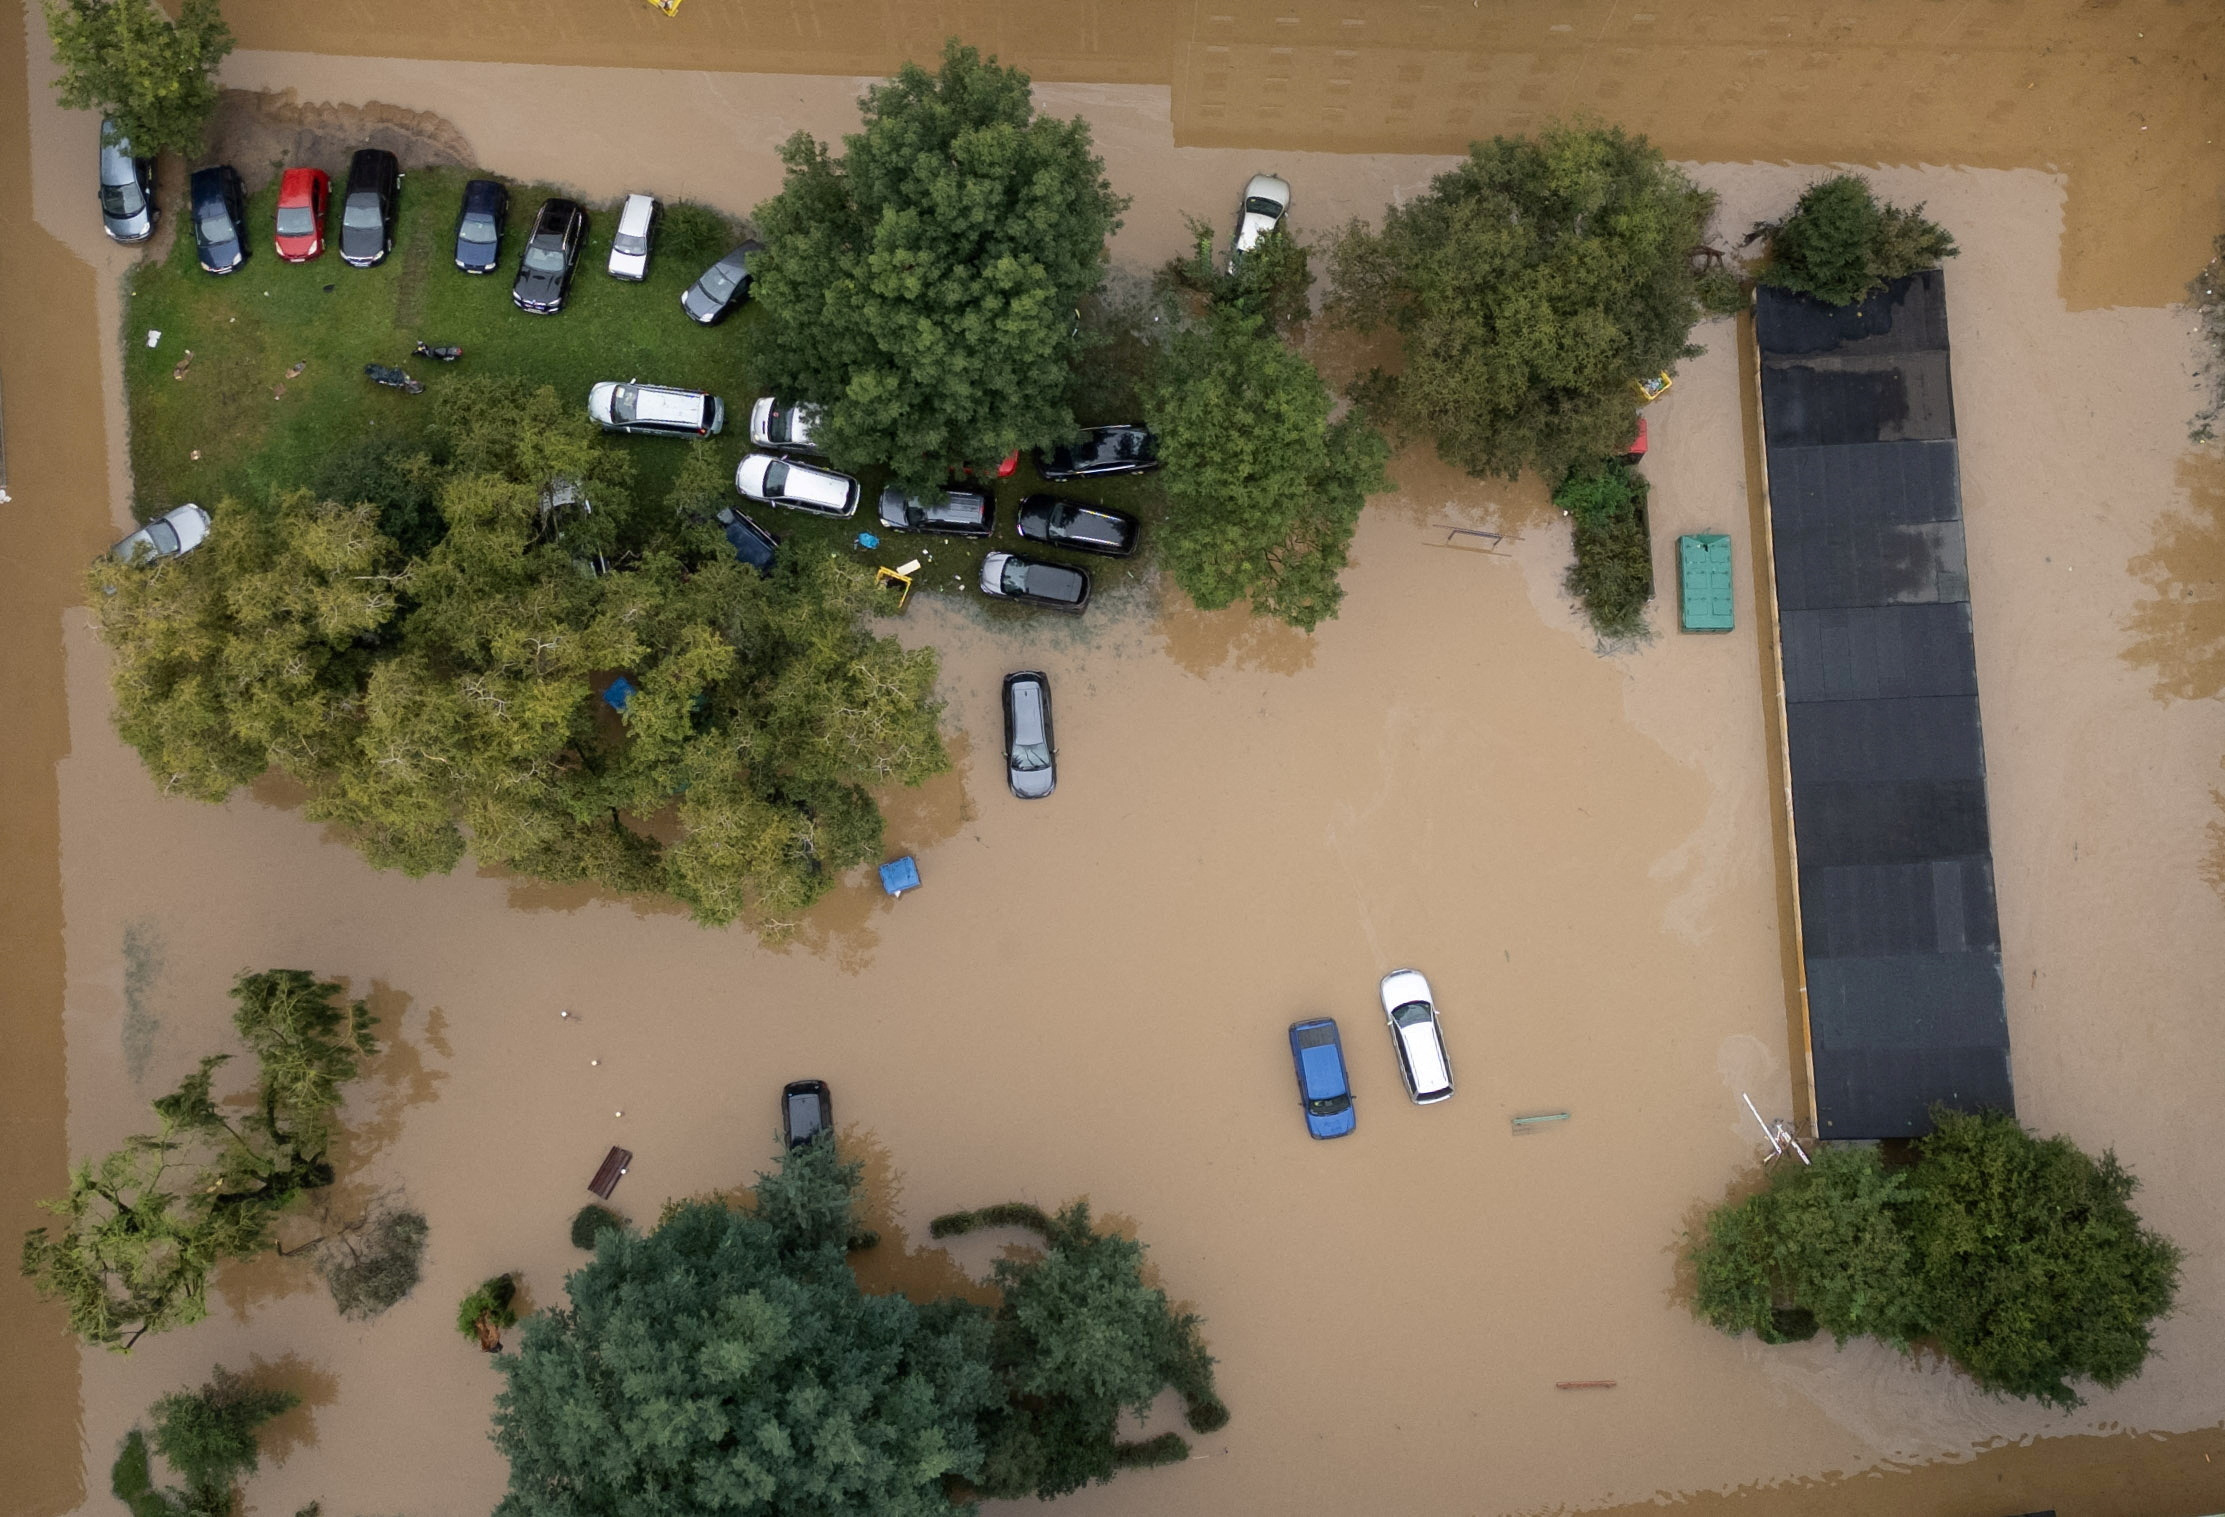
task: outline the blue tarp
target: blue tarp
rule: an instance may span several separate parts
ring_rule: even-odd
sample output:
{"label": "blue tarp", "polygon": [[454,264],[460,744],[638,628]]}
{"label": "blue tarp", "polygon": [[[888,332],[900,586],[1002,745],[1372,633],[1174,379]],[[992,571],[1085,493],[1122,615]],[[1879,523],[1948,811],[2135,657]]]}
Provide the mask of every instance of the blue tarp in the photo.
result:
{"label": "blue tarp", "polygon": [[897,896],[907,890],[918,888],[920,884],[920,875],[915,859],[911,856],[904,856],[880,866],[879,874],[884,889],[892,896]]}
{"label": "blue tarp", "polygon": [[621,676],[612,683],[602,694],[602,698],[613,710],[622,714],[636,688],[625,678]]}

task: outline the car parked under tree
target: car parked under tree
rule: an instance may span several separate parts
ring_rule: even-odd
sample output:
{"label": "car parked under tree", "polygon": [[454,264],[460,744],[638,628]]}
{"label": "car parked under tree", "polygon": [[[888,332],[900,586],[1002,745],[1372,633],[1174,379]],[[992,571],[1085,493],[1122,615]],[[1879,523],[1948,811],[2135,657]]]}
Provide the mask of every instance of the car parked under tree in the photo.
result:
{"label": "car parked under tree", "polygon": [[1136,424],[1116,424],[1084,428],[1082,438],[1074,444],[1061,444],[1047,455],[1037,450],[1038,474],[1047,482],[1061,482],[1080,478],[1148,472],[1161,466],[1156,453],[1157,439],[1147,428]]}
{"label": "car parked under tree", "polygon": [[1119,557],[1134,554],[1141,528],[1136,516],[1094,503],[1049,494],[1033,494],[1022,498],[1016,520],[1017,531],[1022,538],[1076,551]]}

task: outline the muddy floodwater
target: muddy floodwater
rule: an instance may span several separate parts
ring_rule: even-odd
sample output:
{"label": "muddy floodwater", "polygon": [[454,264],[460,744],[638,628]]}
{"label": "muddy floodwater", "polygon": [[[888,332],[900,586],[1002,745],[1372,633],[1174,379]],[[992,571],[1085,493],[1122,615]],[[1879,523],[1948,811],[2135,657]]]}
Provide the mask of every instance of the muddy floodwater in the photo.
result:
{"label": "muddy floodwater", "polygon": [[[304,1264],[267,1258],[220,1275],[209,1320],[120,1357],[76,1350],[19,1283],[0,1286],[8,1512],[108,1511],[112,1451],[152,1399],[225,1363],[300,1391],[247,1495],[250,1512],[484,1513],[506,1473],[484,1433],[498,1375],[453,1330],[453,1303],[485,1275],[518,1270],[533,1304],[561,1301],[568,1219],[610,1144],[637,1155],[614,1203],[646,1223],[666,1198],[736,1186],[775,1157],[778,1086],[826,1078],[885,1235],[869,1278],[925,1292],[967,1288],[993,1255],[928,1246],[925,1219],[961,1205],[1081,1197],[1149,1242],[1160,1283],[1203,1316],[1233,1420],[1189,1461],[1065,1500],[1075,1514],[1531,1513],[1677,1500],[1697,1512],[2188,1513],[2225,1509],[2225,1118],[2217,1101],[2225,876],[2214,835],[2224,723],[2225,459],[2186,444],[2199,353],[2176,295],[2217,223],[2215,15],[2206,5],[1868,4],[1838,27],[1742,7],[1430,6],[1283,17],[1175,6],[1078,6],[1072,45],[1051,21],[803,4],[767,21],[761,57],[724,0],[692,0],[671,23],[632,5],[234,4],[229,87],[388,110],[503,174],[748,207],[777,186],[779,138],[847,129],[864,76],[958,28],[1038,70],[1046,108],[1089,118],[1130,211],[1115,261],[1140,270],[1181,247],[1183,211],[1222,217],[1246,173],[1283,172],[1308,236],[1423,188],[1465,136],[1584,105],[1655,131],[1722,200],[1715,240],[1733,243],[1832,161],[1885,162],[1874,181],[1948,226],[1955,390],[2018,1108],[2027,1124],[2117,1152],[2143,1181],[2142,1212],[2188,1250],[2183,1300],[2140,1379],[2067,1415],[1981,1397],[1950,1369],[1862,1344],[1765,1349],[1701,1328],[1682,1303],[1677,1240],[1760,1153],[1741,1092],[1774,1117],[1802,1101],[1759,498],[1755,399],[1741,322],[1714,321],[1649,421],[1658,577],[1681,531],[1728,530],[1738,547],[1736,633],[1601,651],[1561,592],[1568,531],[1534,484],[1474,481],[1410,449],[1361,523],[1342,614],[1311,638],[1144,590],[1065,619],[990,627],[958,600],[920,598],[895,630],[941,650],[957,772],[887,801],[891,851],[917,854],[925,886],[894,903],[860,881],[823,904],[786,951],[654,907],[474,873],[417,881],[375,871],[268,785],[217,808],[161,797],[109,725],[105,657],[76,601],[80,567],[127,523],[117,277],[133,255],[103,241],[90,189],[95,123],[52,106],[37,11],[0,36],[0,203],[30,207],[0,268],[6,464],[1,818],[8,1227],[227,1035],[226,985],[243,968],[307,966],[370,998],[388,1044],[353,1095],[341,1203],[404,1195],[431,1220],[425,1282],[370,1325],[342,1323]],[[1437,988],[1460,1094],[1427,1110],[1405,1101],[1371,996],[1381,974],[1420,967]],[[1051,802],[1014,803],[998,764],[997,681],[1022,666],[1047,670],[1057,695],[1062,783]],[[1281,1030],[1318,1013],[1340,1017],[1354,1066],[1360,1130],[1335,1145],[1303,1136]],[[1516,1138],[1513,1116],[1563,1110],[1568,1121]]]}

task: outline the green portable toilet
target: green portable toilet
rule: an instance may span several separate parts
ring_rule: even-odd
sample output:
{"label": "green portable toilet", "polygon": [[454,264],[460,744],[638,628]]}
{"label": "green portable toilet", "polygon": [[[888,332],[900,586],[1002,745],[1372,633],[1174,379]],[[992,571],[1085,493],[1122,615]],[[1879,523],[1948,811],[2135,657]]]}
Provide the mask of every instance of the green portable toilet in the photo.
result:
{"label": "green portable toilet", "polygon": [[1687,534],[1678,539],[1681,618],[1684,632],[1728,632],[1734,628],[1731,545],[1728,535],[1712,534]]}

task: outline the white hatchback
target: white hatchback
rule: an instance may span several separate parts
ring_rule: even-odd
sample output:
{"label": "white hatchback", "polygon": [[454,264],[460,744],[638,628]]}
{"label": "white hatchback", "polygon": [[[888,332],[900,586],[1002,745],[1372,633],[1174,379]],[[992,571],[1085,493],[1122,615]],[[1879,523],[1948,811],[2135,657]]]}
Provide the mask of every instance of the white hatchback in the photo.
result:
{"label": "white hatchback", "polygon": [[608,272],[615,278],[635,282],[645,280],[655,228],[661,212],[661,206],[653,197],[639,193],[629,195],[622,206],[608,263]]}
{"label": "white hatchback", "polygon": [[743,458],[737,470],[736,485],[741,494],[750,499],[835,518],[846,518],[854,515],[862,492],[858,480],[772,454],[754,453]]}
{"label": "white hatchback", "polygon": [[1449,1098],[1455,1091],[1430,986],[1422,974],[1407,968],[1389,973],[1381,983],[1380,994],[1403,1079],[1415,1104],[1431,1104]]}
{"label": "white hatchback", "polygon": [[143,526],[110,549],[111,556],[123,563],[148,562],[182,556],[201,545],[209,535],[212,518],[197,504],[188,502]]}
{"label": "white hatchback", "polygon": [[816,453],[821,451],[815,443],[814,434],[820,420],[819,408],[796,402],[783,407],[773,395],[756,400],[751,413],[750,436],[754,445],[765,448]]}
{"label": "white hatchback", "polygon": [[1287,213],[1291,198],[1290,185],[1276,176],[1261,174],[1252,177],[1245,189],[1238,227],[1228,265],[1232,274],[1241,256],[1253,249],[1262,238],[1277,227]]}

